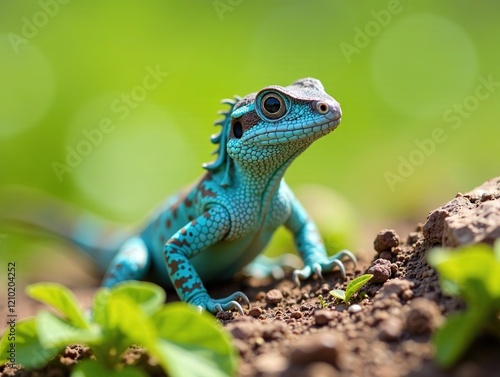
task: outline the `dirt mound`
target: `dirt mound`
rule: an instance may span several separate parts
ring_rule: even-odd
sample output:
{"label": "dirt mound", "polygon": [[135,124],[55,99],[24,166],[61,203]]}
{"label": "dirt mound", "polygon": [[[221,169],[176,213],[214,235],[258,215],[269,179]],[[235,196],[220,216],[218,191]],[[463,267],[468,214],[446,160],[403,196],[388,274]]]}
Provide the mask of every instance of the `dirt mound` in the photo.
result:
{"label": "dirt mound", "polygon": [[[346,288],[347,282],[342,282],[338,274],[330,274],[325,281],[314,280],[299,288],[293,286],[287,279],[273,286],[245,288],[254,299],[252,313],[256,319],[238,316],[221,319],[236,338],[236,344],[243,358],[240,376],[384,376],[496,376],[500,367],[498,356],[500,344],[497,340],[484,337],[478,339],[464,359],[453,370],[441,371],[432,360],[434,352],[430,336],[443,320],[444,316],[464,307],[459,299],[443,296],[439,285],[437,273],[427,264],[426,255],[429,249],[436,245],[453,246],[482,242],[492,244],[496,238],[500,238],[500,178],[495,178],[465,194],[459,194],[452,200],[430,213],[425,223],[419,226],[404,239],[391,230],[381,230],[374,240],[375,257],[371,264],[361,262],[357,269],[348,273],[348,281],[363,272],[374,273],[374,279],[363,288],[368,296],[350,307],[335,304],[328,293],[331,289]],[[277,303],[266,300],[266,289],[279,290],[283,299]],[[328,306],[323,308],[318,298],[320,294],[326,299]]]}

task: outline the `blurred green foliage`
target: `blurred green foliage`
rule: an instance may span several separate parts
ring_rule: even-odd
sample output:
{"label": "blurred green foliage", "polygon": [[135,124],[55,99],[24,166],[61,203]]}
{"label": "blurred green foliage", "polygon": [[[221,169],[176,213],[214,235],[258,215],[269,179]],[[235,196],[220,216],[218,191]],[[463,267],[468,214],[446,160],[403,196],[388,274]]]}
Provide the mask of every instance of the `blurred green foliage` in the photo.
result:
{"label": "blurred green foliage", "polygon": [[72,1],[64,0],[14,1],[0,0],[0,186],[15,184],[38,188],[82,205],[106,216],[126,222],[139,220],[157,203],[201,174],[201,163],[211,160],[214,147],[209,141],[217,111],[224,107],[218,101],[235,94],[244,95],[271,84],[287,85],[300,77],[311,76],[321,79],[327,91],[342,104],[343,122],[333,134],[319,141],[292,165],[286,179],[292,187],[314,182],[332,189],[351,204],[357,216],[369,219],[400,217],[424,220],[427,212],[456,193],[473,187],[498,174],[499,106],[500,57],[498,46],[500,4],[495,1],[424,1],[398,0],[361,2],[333,1],[200,1]]}

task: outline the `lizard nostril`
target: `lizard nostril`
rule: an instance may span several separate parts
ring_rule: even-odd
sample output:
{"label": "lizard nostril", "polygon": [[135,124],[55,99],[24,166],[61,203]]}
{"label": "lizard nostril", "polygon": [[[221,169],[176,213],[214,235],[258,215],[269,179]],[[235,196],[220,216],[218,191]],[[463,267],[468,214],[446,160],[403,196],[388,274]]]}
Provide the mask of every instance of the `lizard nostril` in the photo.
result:
{"label": "lizard nostril", "polygon": [[325,114],[329,112],[329,107],[327,103],[323,102],[317,102],[316,104],[316,108],[319,113],[321,114]]}

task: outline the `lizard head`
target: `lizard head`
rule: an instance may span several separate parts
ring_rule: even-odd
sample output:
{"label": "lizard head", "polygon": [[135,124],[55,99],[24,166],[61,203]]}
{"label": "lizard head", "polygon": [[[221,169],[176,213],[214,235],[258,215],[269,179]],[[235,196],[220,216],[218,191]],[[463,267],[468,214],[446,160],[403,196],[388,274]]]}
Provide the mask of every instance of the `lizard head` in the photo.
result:
{"label": "lizard head", "polygon": [[257,93],[253,93],[245,97],[234,106],[231,115],[231,128],[227,147],[235,151],[245,147],[255,147],[269,145],[281,145],[295,144],[299,147],[310,143],[334,130],[340,122],[341,112],[339,103],[326,93],[320,81],[312,78],[299,79],[289,86],[285,87],[273,85],[264,88]]}
{"label": "lizard head", "polygon": [[231,105],[231,109],[225,113],[226,117],[219,124],[223,126],[222,132],[211,139],[215,143],[219,143],[219,164],[205,165],[207,169],[212,170],[221,166],[224,160],[227,169],[231,159],[243,165],[251,165],[255,166],[263,163],[270,167],[283,164],[306,149],[312,142],[334,130],[340,122],[341,112],[339,103],[325,92],[320,81],[312,78],[305,78],[296,81],[290,85],[285,87],[274,85],[266,87],[256,93],[252,93],[234,102],[225,102]]}

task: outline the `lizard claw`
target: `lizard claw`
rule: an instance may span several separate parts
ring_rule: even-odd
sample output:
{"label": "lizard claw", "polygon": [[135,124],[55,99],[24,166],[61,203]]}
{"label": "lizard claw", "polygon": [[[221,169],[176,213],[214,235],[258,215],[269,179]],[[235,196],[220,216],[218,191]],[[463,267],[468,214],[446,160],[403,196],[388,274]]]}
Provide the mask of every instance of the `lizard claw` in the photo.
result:
{"label": "lizard claw", "polygon": [[240,292],[236,292],[231,295],[225,298],[221,299],[212,299],[208,296],[204,297],[201,301],[198,301],[197,310],[201,312],[201,311],[206,310],[214,314],[215,314],[221,311],[228,311],[232,309],[236,309],[240,314],[244,314],[243,308],[240,302],[242,302],[245,306],[250,307],[250,302],[248,298],[244,293]]}
{"label": "lizard claw", "polygon": [[342,250],[337,253],[329,258],[325,258],[325,260],[321,262],[312,263],[311,265],[307,265],[302,269],[294,270],[293,275],[293,280],[297,286],[300,286],[300,279],[308,279],[314,272],[319,278],[323,279],[322,272],[325,271],[332,271],[336,265],[339,269],[343,278],[347,277],[345,269],[344,264],[341,260],[342,258],[346,257],[354,263],[354,266],[357,262],[357,259],[350,251],[346,250]]}
{"label": "lizard claw", "polygon": [[302,269],[297,269],[293,271],[293,279],[296,285],[300,287],[300,279],[304,279],[303,280],[307,279],[311,276],[312,272],[311,268],[310,266],[306,266]]}
{"label": "lizard claw", "polygon": [[313,269],[314,271],[318,276],[321,280],[325,280],[324,279],[322,275],[322,269],[321,265],[317,264],[315,265],[314,265]]}
{"label": "lizard claw", "polygon": [[244,314],[242,306],[236,301],[231,301],[224,304],[218,304],[220,303],[215,304],[215,309],[217,312],[226,311],[227,311],[234,308],[238,310],[239,313],[243,315]]}
{"label": "lizard claw", "polygon": [[239,314],[244,314],[243,309],[239,302],[241,301],[246,306],[250,309],[250,302],[247,296],[243,293],[238,291],[227,297],[226,298],[213,300],[214,304],[215,302],[217,311],[225,311],[230,309],[235,308],[241,313]]}

